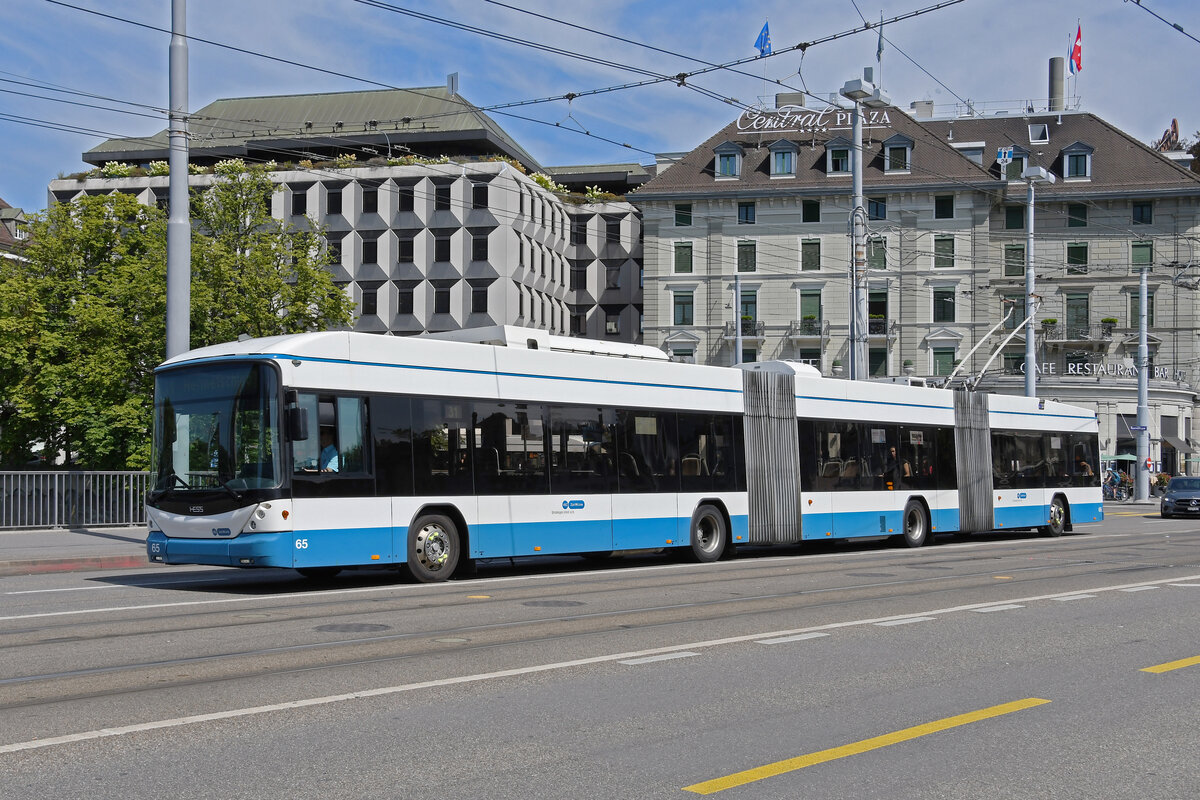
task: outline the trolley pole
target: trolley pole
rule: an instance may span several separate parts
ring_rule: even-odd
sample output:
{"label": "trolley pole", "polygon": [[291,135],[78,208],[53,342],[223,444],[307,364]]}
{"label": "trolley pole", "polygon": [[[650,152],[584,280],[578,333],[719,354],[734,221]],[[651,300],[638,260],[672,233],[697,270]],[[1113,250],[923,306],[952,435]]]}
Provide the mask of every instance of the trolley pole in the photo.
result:
{"label": "trolley pole", "polygon": [[166,357],[170,358],[190,350],[190,289],[191,227],[188,188],[188,47],[186,37],[186,0],[172,0],[172,35],[169,48],[169,214],[167,226],[166,333]]}
{"label": "trolley pole", "polygon": [[739,366],[742,362],[743,352],[743,337],[741,313],[741,292],[740,275],[735,272],[734,279],[734,299],[733,306],[734,310],[735,334],[735,345],[734,364]]}

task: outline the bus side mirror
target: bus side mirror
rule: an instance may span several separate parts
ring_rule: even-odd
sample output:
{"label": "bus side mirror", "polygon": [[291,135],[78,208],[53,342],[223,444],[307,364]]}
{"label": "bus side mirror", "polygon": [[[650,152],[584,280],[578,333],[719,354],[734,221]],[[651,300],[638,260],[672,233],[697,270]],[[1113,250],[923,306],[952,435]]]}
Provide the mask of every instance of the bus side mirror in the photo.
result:
{"label": "bus side mirror", "polygon": [[291,441],[303,441],[309,439],[308,420],[307,415],[303,409],[299,407],[293,406],[285,409],[286,428],[288,436]]}

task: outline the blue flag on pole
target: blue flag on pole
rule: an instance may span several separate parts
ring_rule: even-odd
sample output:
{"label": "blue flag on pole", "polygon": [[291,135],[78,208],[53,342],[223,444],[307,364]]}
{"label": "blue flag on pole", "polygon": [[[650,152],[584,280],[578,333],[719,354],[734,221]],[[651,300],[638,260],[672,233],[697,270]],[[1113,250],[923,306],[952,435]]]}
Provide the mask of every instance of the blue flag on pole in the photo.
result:
{"label": "blue flag on pole", "polygon": [[770,55],[772,51],[768,23],[764,21],[764,25],[754,45],[758,49],[760,56]]}

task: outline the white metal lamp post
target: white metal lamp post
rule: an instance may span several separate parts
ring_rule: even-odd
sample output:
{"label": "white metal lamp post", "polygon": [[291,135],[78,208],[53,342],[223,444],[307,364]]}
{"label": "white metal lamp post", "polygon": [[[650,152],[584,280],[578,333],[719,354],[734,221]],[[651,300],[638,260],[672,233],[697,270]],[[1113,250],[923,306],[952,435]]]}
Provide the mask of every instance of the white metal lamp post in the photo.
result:
{"label": "white metal lamp post", "polygon": [[1026,167],[1022,173],[1022,177],[1027,183],[1026,212],[1025,293],[1026,340],[1025,345],[1025,396],[1036,397],[1036,352],[1033,321],[1035,306],[1035,273],[1033,264],[1034,242],[1034,206],[1035,184],[1041,182],[1053,184],[1056,179],[1054,174],[1041,167]]}

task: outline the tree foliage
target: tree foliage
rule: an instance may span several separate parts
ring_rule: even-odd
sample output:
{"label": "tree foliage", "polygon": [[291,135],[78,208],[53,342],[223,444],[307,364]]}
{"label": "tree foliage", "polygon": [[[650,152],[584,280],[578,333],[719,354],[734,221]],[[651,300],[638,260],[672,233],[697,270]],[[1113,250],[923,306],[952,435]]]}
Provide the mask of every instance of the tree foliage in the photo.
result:
{"label": "tree foliage", "polygon": [[[28,462],[40,447],[45,454],[66,453],[68,464],[99,469],[145,468],[149,462],[154,369],[165,352],[166,218],[162,212],[123,194],[84,197],[54,206],[32,218],[30,243],[22,260],[0,259],[0,463],[12,466]],[[276,190],[263,169],[226,161],[211,187],[193,198],[191,301],[191,345],[197,347],[233,339],[243,333],[260,336],[342,327],[351,323],[351,303],[323,267],[321,231],[288,227],[268,215],[270,196]]]}

